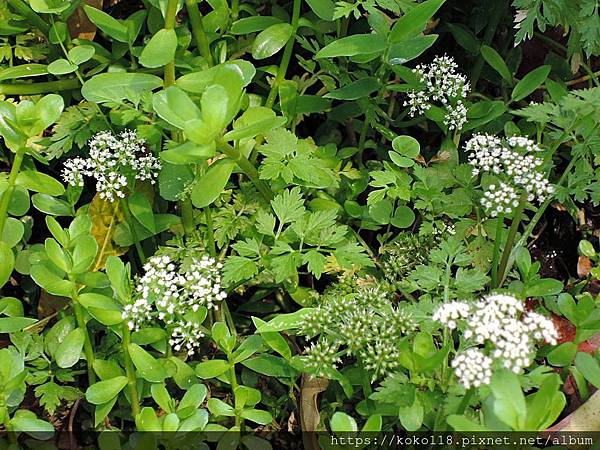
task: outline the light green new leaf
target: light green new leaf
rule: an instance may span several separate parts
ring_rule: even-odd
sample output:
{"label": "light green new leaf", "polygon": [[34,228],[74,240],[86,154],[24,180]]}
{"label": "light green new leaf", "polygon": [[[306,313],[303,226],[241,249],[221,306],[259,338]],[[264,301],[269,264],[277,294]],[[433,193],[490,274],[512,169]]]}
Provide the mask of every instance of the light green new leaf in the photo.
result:
{"label": "light green new leaf", "polygon": [[174,59],[177,46],[177,35],[174,29],[161,29],[150,39],[142,51],[139,60],[141,65],[148,68],[154,68],[163,67]]}
{"label": "light green new leaf", "polygon": [[90,21],[96,25],[101,30],[114,39],[120,42],[127,43],[129,42],[129,35],[127,27],[121,22],[100,10],[87,5],[83,5],[84,10]]}
{"label": "light green new leaf", "polygon": [[127,384],[127,377],[123,376],[118,376],[110,379],[97,382],[88,388],[85,395],[87,401],[95,405],[106,403],[116,397],[119,393]]}
{"label": "light green new leaf", "polygon": [[328,58],[344,56],[351,56],[377,53],[383,51],[386,47],[386,42],[383,36],[375,34],[355,34],[357,35],[348,36],[332,42],[318,52],[315,56],[315,58]]}
{"label": "light green new leaf", "polygon": [[551,69],[551,65],[545,65],[537,68],[527,74],[517,83],[512,92],[511,97],[511,101],[518,101],[523,99],[532,93],[542,85],[549,75]]}
{"label": "light green new leaf", "polygon": [[56,352],[56,362],[59,367],[64,368],[68,368],[74,366],[79,361],[85,338],[85,334],[84,330],[80,328],[73,329],[59,345]]}
{"label": "light green new leaf", "polygon": [[203,208],[211,204],[221,193],[225,187],[230,177],[235,165],[234,161],[230,159],[222,159],[211,165],[205,175],[195,184],[191,194],[191,200],[195,207],[199,208]]}
{"label": "light green new leaf", "polygon": [[397,21],[392,28],[389,37],[390,42],[395,43],[413,36],[423,31],[431,17],[435,14],[442,5],[445,0],[428,0],[415,6]]}
{"label": "light green new leaf", "polygon": [[253,43],[252,48],[252,56],[256,59],[264,59],[274,55],[283,48],[292,35],[293,27],[287,23],[279,23],[270,26],[258,34]]}

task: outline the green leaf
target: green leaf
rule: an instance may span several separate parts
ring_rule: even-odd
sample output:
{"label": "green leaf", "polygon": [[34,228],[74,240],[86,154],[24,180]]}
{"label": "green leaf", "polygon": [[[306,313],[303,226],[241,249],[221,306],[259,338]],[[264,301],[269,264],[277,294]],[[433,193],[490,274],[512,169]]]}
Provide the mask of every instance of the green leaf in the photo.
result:
{"label": "green leaf", "polygon": [[214,378],[219,376],[226,372],[230,368],[230,364],[224,360],[214,359],[216,360],[211,360],[202,362],[197,365],[195,369],[196,375],[201,378],[206,379]]}
{"label": "green leaf", "polygon": [[29,190],[42,193],[53,196],[58,196],[63,194],[66,191],[61,183],[49,175],[33,170],[26,170],[21,172],[17,175],[16,184]]}
{"label": "green leaf", "polygon": [[600,389],[600,367],[597,360],[589,354],[582,352],[578,352],[575,358],[575,365],[589,383],[595,387]]}
{"label": "green leaf", "polygon": [[335,433],[342,433],[357,432],[358,428],[357,424],[354,418],[350,416],[345,413],[337,411],[332,417],[330,423],[331,430]]}
{"label": "green leaf", "polygon": [[148,68],[155,68],[162,67],[174,60],[177,47],[177,35],[175,30],[163,28],[153,35],[142,51],[139,60],[141,65]]}
{"label": "green leaf", "polygon": [[0,333],[12,333],[23,330],[25,328],[37,322],[37,319],[24,317],[4,317],[0,319]]}
{"label": "green leaf", "polygon": [[526,286],[524,295],[528,297],[542,297],[560,294],[563,288],[563,283],[558,280],[550,278],[544,278],[528,283]]}
{"label": "green leaf", "polygon": [[330,0],[307,0],[308,4],[315,14],[321,19],[327,21],[332,21],[334,17],[335,7],[335,3]]}
{"label": "green leaf", "polygon": [[248,34],[265,30],[270,26],[283,22],[280,18],[272,16],[251,16],[236,20],[231,26],[230,33],[239,35]]}
{"label": "green leaf", "polygon": [[30,270],[30,275],[37,284],[51,294],[66,297],[70,297],[75,287],[74,283],[68,280],[65,280],[59,277],[47,267],[43,264],[34,264]]}
{"label": "green leaf", "polygon": [[258,34],[255,39],[252,46],[252,54],[253,58],[258,60],[267,58],[275,54],[284,47],[292,35],[293,29],[291,25],[287,23],[279,23],[270,26]]}
{"label": "green leaf", "polygon": [[47,75],[47,66],[43,64],[37,64],[33,63],[31,64],[22,64],[12,67],[8,67],[4,69],[0,70],[0,81],[13,80],[13,79],[34,77],[38,76]]}
{"label": "green leaf", "polygon": [[73,210],[70,204],[63,200],[59,199],[47,194],[37,193],[32,196],[31,199],[33,206],[41,212],[49,215],[58,216],[73,216]]}
{"label": "green leaf", "polygon": [[511,97],[511,101],[518,101],[523,99],[532,93],[544,83],[548,76],[551,70],[551,65],[545,65],[537,68],[527,74],[517,83],[512,92]]}
{"label": "green leaf", "polygon": [[398,228],[407,228],[411,226],[414,222],[416,217],[412,209],[405,205],[397,206],[393,216],[390,221],[391,224]]}
{"label": "green leaf", "polygon": [[554,366],[562,367],[570,365],[577,352],[577,346],[572,342],[566,342],[558,346],[548,353],[547,358],[549,363]]}
{"label": "green leaf", "polygon": [[422,32],[425,28],[428,22],[443,4],[445,0],[429,0],[422,3],[418,4],[408,11],[405,15],[398,19],[392,28],[389,37],[390,43],[395,43],[406,39]]}
{"label": "green leaf", "polygon": [[382,52],[386,47],[386,42],[383,36],[375,34],[356,34],[333,41],[318,52],[314,58],[328,58],[344,56],[352,56],[370,54]]}
{"label": "green leaf", "polygon": [[164,430],[160,423],[153,409],[149,407],[144,407],[141,411],[135,418],[136,428],[141,431],[146,432],[160,432]]}
{"label": "green leaf", "polygon": [[125,99],[138,103],[141,92],[155,89],[163,85],[163,80],[155,75],[140,73],[132,73],[122,72],[120,73],[104,73],[94,76],[85,82],[81,89],[82,96],[87,100],[94,103],[115,102],[120,102]]}
{"label": "green leaf", "polygon": [[106,403],[116,397],[127,384],[127,377],[123,376],[119,376],[106,380],[100,381],[90,386],[87,390],[85,396],[87,401],[95,405]]}
{"label": "green leaf", "polygon": [[262,425],[266,425],[272,422],[273,419],[270,413],[266,411],[254,409],[244,409],[241,413],[241,417],[245,419],[250,420],[258,424]]}
{"label": "green leaf", "polygon": [[73,63],[79,65],[85,63],[93,57],[95,53],[95,48],[91,45],[80,45],[70,49],[68,53],[68,59]]}
{"label": "green leaf", "polygon": [[342,87],[328,93],[323,97],[341,100],[354,100],[368,96],[379,89],[380,85],[378,79],[374,77],[365,77],[350,83]]}
{"label": "green leaf", "polygon": [[487,428],[471,420],[464,416],[460,415],[453,414],[448,416],[447,422],[454,430],[459,431],[466,431],[473,432],[471,431],[481,432],[490,431]]}
{"label": "green leaf", "polygon": [[393,149],[400,154],[409,158],[416,158],[420,153],[420,145],[418,141],[414,138],[410,136],[398,136],[392,140],[392,145]]}
{"label": "green leaf", "polygon": [[140,377],[150,382],[158,383],[163,381],[168,375],[162,364],[140,346],[133,343],[128,346],[128,351]]}
{"label": "green leaf", "polygon": [[482,56],[489,65],[498,72],[505,81],[510,85],[513,81],[512,75],[509,69],[501,55],[497,51],[491,47],[483,45],[480,50]]}
{"label": "green leaf", "polygon": [[4,286],[4,285],[9,279],[14,267],[15,261],[14,254],[11,247],[4,241],[0,241],[0,261],[2,261],[2,264],[0,264],[0,287]]}
{"label": "green leaf", "polygon": [[199,109],[196,105],[184,91],[174,86],[172,86],[164,90],[155,93],[152,100],[154,111],[164,120],[170,124],[180,129],[183,129],[186,121],[199,119],[202,117]]}
{"label": "green leaf", "polygon": [[2,235],[0,240],[7,244],[11,248],[16,246],[20,242],[23,237],[25,229],[22,221],[16,219],[12,217],[8,217],[5,222],[4,227],[2,231]]}
{"label": "green leaf", "polygon": [[75,72],[78,68],[77,64],[75,64],[65,59],[61,58],[54,61],[47,66],[47,70],[50,74],[55,75],[63,75]]}
{"label": "green leaf", "polygon": [[122,314],[122,309],[119,303],[107,296],[101,294],[91,293],[84,293],[79,296],[79,301],[97,321],[105,325],[110,326],[118,324],[123,321]]}
{"label": "green leaf", "polygon": [[281,378],[291,378],[295,372],[294,371],[286,360],[270,354],[264,353],[256,357],[243,361],[242,365],[256,372],[270,377]]}
{"label": "green leaf", "polygon": [[52,14],[59,14],[69,8],[69,1],[63,0],[29,0],[30,8],[39,13]]}
{"label": "green leaf", "polygon": [[261,348],[262,344],[262,337],[259,335],[254,335],[247,337],[231,356],[232,361],[235,363],[239,363],[247,359],[255,353]]}
{"label": "green leaf", "polygon": [[223,191],[228,182],[235,165],[234,161],[230,159],[222,159],[211,165],[208,170],[195,184],[191,194],[191,198],[192,202],[196,208],[203,208],[213,203]]}
{"label": "green leaf", "polygon": [[207,401],[207,406],[209,410],[213,415],[218,416],[228,416],[232,417],[235,416],[235,412],[233,408],[229,405],[221,400],[213,397]]}
{"label": "green leaf", "polygon": [[121,22],[100,10],[84,4],[83,7],[86,14],[92,23],[93,23],[100,29],[108,35],[119,42],[128,43],[129,41],[129,35],[127,27],[123,24]]}
{"label": "green leaf", "polygon": [[514,431],[523,431],[527,412],[525,398],[521,389],[521,386],[517,375],[510,371],[503,369],[494,373],[492,377],[492,381],[490,386],[494,397],[493,406],[494,414],[503,422],[511,427]]}
{"label": "green leaf", "polygon": [[437,39],[438,35],[434,34],[429,34],[429,35],[413,37],[405,41],[398,42],[391,45],[387,54],[389,65],[400,65],[413,60],[418,57],[434,44]]}
{"label": "green leaf", "polygon": [[81,328],[77,328],[72,330],[59,345],[56,352],[56,362],[59,367],[64,368],[68,368],[73,366],[79,361],[85,338],[85,331]]}
{"label": "green leaf", "polygon": [[128,197],[127,202],[130,210],[134,217],[149,231],[154,234],[156,233],[156,225],[152,205],[145,194],[138,191]]}
{"label": "green leaf", "polygon": [[399,418],[402,425],[407,431],[416,431],[420,429],[422,425],[424,416],[424,409],[422,404],[417,397],[412,405],[407,407],[399,407]]}

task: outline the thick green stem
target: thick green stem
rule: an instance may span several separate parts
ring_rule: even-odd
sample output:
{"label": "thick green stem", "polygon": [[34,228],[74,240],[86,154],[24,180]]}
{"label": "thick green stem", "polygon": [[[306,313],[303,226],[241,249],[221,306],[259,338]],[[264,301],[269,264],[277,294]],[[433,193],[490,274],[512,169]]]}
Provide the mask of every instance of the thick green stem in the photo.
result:
{"label": "thick green stem", "polygon": [[185,235],[188,239],[195,236],[196,229],[193,214],[193,206],[189,197],[189,196],[180,202],[181,212],[181,219],[184,230]]}
{"label": "thick green stem", "polygon": [[125,322],[122,328],[123,339],[122,337],[122,348],[124,357],[126,373],[128,381],[128,385],[130,396],[132,415],[135,418],[140,411],[140,407],[137,386],[137,382],[135,374],[135,370],[129,351],[129,345],[131,342],[131,336],[129,328]]}
{"label": "thick green stem", "polygon": [[94,353],[86,323],[84,317],[83,309],[78,300],[78,293],[76,288],[74,288],[72,294],[72,305],[78,326],[80,328],[84,331],[84,352],[87,363],[88,383],[91,387],[96,381],[96,376],[93,368],[94,360]]}
{"label": "thick green stem", "polygon": [[4,192],[0,201],[0,241],[3,235],[2,233],[7,219],[8,210],[15,187],[16,181],[26,150],[26,148],[22,148],[16,152],[8,179],[8,187]]}
{"label": "thick green stem", "polygon": [[301,0],[294,0],[291,25],[292,27],[292,33],[285,47],[281,62],[278,69],[275,79],[272,85],[267,99],[265,105],[270,108],[274,105],[275,100],[277,96],[279,87],[285,78],[289,64],[290,63],[297,32],[301,5]]}
{"label": "thick green stem", "polygon": [[[164,29],[171,30],[175,28],[178,0],[168,0],[165,16],[165,22]],[[174,59],[166,65],[164,69],[164,87],[174,86],[175,82],[175,64]]]}
{"label": "thick green stem", "polygon": [[0,84],[0,94],[9,96],[14,95],[32,95],[77,89],[80,85],[79,79],[74,78],[72,79],[65,79],[53,81],[28,84]]}
{"label": "thick green stem", "polygon": [[509,256],[510,256],[521,219],[527,200],[527,194],[524,193],[515,211],[504,248],[497,275],[498,283],[497,288],[502,283],[506,274],[506,270]]}
{"label": "thick green stem", "polygon": [[209,41],[203,28],[201,16],[197,4],[197,0],[185,0],[186,7],[193,35],[196,41],[197,47],[201,54],[205,59],[209,66],[213,66],[214,63],[210,49]]}
{"label": "thick green stem", "polygon": [[504,215],[500,214],[497,219],[498,220],[495,234],[494,239],[494,244],[492,264],[491,281],[491,288],[494,289],[498,287],[498,267],[500,256],[500,252],[501,238],[504,220]]}
{"label": "thick green stem", "polygon": [[242,171],[252,182],[260,193],[267,201],[271,201],[275,197],[269,186],[264,181],[260,179],[258,171],[251,162],[241,154],[237,149],[226,143],[221,143],[219,149],[226,155],[236,162],[238,166]]}
{"label": "thick green stem", "polygon": [[32,25],[39,29],[47,37],[51,26],[46,22],[22,0],[8,0],[9,5],[22,16]]}
{"label": "thick green stem", "polygon": [[456,414],[461,415],[463,414],[470,401],[470,400],[476,390],[473,388],[471,388],[466,391],[466,392],[461,401],[456,411]]}
{"label": "thick green stem", "polygon": [[214,236],[214,227],[210,205],[204,209],[206,221],[207,233],[207,242],[208,240],[207,246],[210,256],[216,259],[217,255],[216,246]]}
{"label": "thick green stem", "polygon": [[141,263],[143,264],[146,262],[146,258],[134,225],[134,221],[131,215],[128,203],[124,198],[121,198],[120,201],[122,211],[124,215],[125,220],[130,230],[131,235],[139,258]]}

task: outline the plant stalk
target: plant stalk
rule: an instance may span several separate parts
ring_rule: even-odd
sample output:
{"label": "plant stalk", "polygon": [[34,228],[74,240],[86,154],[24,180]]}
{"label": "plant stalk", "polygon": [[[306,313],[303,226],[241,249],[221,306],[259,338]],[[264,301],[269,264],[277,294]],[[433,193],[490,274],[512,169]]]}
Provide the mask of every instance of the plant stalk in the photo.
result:
{"label": "plant stalk", "polygon": [[185,0],[186,7],[193,35],[196,41],[197,47],[199,49],[200,53],[205,59],[211,68],[214,64],[213,58],[210,49],[209,41],[203,28],[201,15],[197,5],[197,0]]}
{"label": "plant stalk", "polygon": [[181,219],[184,230],[184,233],[187,238],[192,238],[195,234],[196,229],[193,214],[193,206],[190,199],[188,195],[186,198],[180,201],[181,213]]}
{"label": "plant stalk", "polygon": [[491,283],[491,288],[494,289],[498,287],[498,267],[500,256],[500,252],[501,238],[504,220],[504,215],[500,214],[497,218],[498,222],[497,225],[494,239],[495,239],[494,243],[492,264]]}
{"label": "plant stalk", "polygon": [[524,193],[521,198],[519,204],[515,210],[513,219],[509,231],[498,270],[497,277],[498,283],[497,287],[503,282],[506,274],[508,260],[512,250],[518,228],[520,224],[522,215],[524,211],[527,200],[527,193]]}
{"label": "plant stalk", "polygon": [[86,323],[84,317],[84,313],[81,305],[79,302],[77,288],[75,287],[72,293],[72,305],[78,326],[80,328],[84,331],[84,352],[87,363],[88,384],[91,386],[97,381],[93,367],[94,361],[94,353]]}
{"label": "plant stalk", "polygon": [[26,150],[25,146],[24,148],[18,149],[15,155],[8,180],[8,186],[2,196],[0,203],[0,240],[2,239],[4,226],[7,220],[8,210],[13,193],[15,189],[16,181]]}
{"label": "plant stalk", "polygon": [[293,4],[292,21],[291,19],[292,32],[290,37],[286,44],[280,65],[266,101],[265,106],[269,108],[273,107],[276,98],[278,94],[278,88],[285,78],[289,64],[291,60],[292,54],[297,32],[301,6],[301,0],[294,0]]}
{"label": "plant stalk", "polygon": [[128,348],[131,341],[131,333],[126,323],[124,323],[122,329],[123,338],[122,339],[122,347],[124,356],[126,373],[128,381],[132,414],[134,418],[140,413],[140,407],[137,388],[137,382],[135,374],[135,369]]}
{"label": "plant stalk", "polygon": [[[178,0],[168,0],[165,16],[165,23],[164,28],[168,30],[172,30],[175,28],[177,11],[178,4]],[[175,63],[173,59],[165,66],[164,71],[164,88],[175,85]]]}
{"label": "plant stalk", "polygon": [[217,256],[216,246],[214,236],[214,226],[210,206],[206,206],[204,210],[206,220],[207,234],[207,239],[208,243],[207,247],[211,257],[216,258]]}
{"label": "plant stalk", "polygon": [[77,89],[80,85],[79,80],[75,78],[65,79],[47,82],[43,82],[28,84],[0,84],[0,94],[9,96],[18,95],[32,95]]}

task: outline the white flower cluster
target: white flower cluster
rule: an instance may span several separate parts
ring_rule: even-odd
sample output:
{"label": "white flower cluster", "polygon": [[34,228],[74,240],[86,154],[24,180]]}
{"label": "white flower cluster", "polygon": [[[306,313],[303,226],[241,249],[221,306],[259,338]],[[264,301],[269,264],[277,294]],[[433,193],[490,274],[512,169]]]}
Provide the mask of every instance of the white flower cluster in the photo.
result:
{"label": "white flower cluster", "polygon": [[227,294],[221,287],[221,274],[222,264],[205,255],[199,258],[194,257],[184,266],[173,260],[168,255],[152,256],[144,266],[145,273],[139,280],[134,298],[131,304],[125,305],[123,312],[123,317],[127,322],[129,329],[137,331],[145,323],[154,318],[164,321],[171,332],[170,342],[176,352],[185,347],[189,354],[193,354],[199,340],[203,335],[198,325],[185,318],[187,313],[195,313],[202,307],[217,309],[219,302],[225,299]]}
{"label": "white flower cluster", "polygon": [[404,102],[404,106],[408,106],[411,118],[417,114],[422,114],[430,108],[432,102],[439,102],[447,111],[444,121],[449,130],[460,130],[467,121],[467,109],[463,102],[471,89],[465,76],[457,72],[458,67],[453,58],[444,55],[436,57],[429,65],[419,65],[412,71],[420,77],[420,81],[425,87],[421,90],[414,90],[408,93],[408,99]]}
{"label": "white flower cluster", "polygon": [[[536,312],[524,312],[524,303],[511,295],[497,294],[488,296],[474,303],[459,302],[455,301],[443,305],[433,314],[433,319],[452,329],[457,328],[459,321],[465,322],[464,338],[478,345],[485,345],[491,352],[486,356],[482,349],[471,349],[457,356],[453,365],[456,374],[466,388],[489,383],[492,362],[517,373],[531,364],[535,341],[543,341],[555,345],[558,334],[551,320]],[[479,351],[481,356],[474,354]]]}
{"label": "white flower cluster", "polygon": [[89,149],[89,158],[76,157],[66,161],[62,174],[63,180],[73,186],[83,186],[83,176],[93,177],[96,182],[96,189],[102,198],[112,202],[125,197],[125,192],[130,180],[134,179],[141,181],[148,180],[153,184],[161,167],[159,160],[151,154],[147,153],[145,146],[145,141],[139,138],[135,131],[127,130],[116,136],[111,132],[105,131],[96,134],[88,143]]}
{"label": "white flower cluster", "polygon": [[489,384],[491,381],[493,360],[484,354],[481,350],[474,348],[470,348],[456,356],[453,360],[451,365],[459,378],[462,385],[467,389]]}
{"label": "white flower cluster", "polygon": [[543,151],[535,142],[525,137],[517,136],[508,138],[504,144],[498,137],[485,134],[479,134],[473,136],[465,145],[474,176],[484,173],[492,174],[498,178],[498,183],[490,185],[481,200],[481,204],[489,211],[491,216],[495,217],[500,214],[509,214],[519,205],[520,197],[524,192],[527,196],[527,200],[543,202],[547,196],[554,192],[554,188],[542,172],[543,159],[535,154]]}

